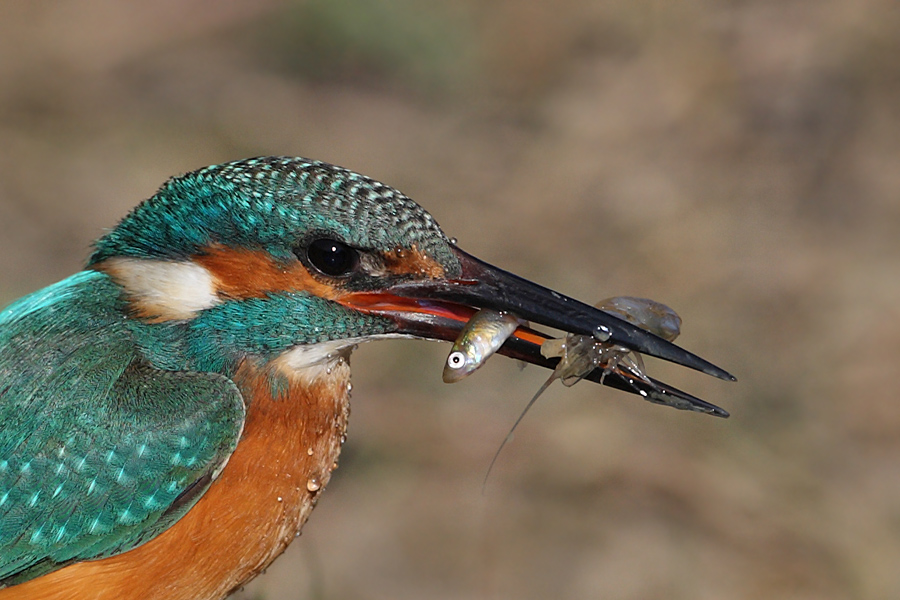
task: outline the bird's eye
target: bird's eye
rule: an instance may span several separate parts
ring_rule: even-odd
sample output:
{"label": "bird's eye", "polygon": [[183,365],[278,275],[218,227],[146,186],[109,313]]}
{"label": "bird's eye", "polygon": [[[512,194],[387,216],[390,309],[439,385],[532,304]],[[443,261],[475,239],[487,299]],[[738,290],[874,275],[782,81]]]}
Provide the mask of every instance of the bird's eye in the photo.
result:
{"label": "bird's eye", "polygon": [[307,247],[306,252],[309,263],[323,274],[334,277],[346,276],[355,271],[359,263],[359,254],[356,250],[339,241],[324,238],[312,241]]}

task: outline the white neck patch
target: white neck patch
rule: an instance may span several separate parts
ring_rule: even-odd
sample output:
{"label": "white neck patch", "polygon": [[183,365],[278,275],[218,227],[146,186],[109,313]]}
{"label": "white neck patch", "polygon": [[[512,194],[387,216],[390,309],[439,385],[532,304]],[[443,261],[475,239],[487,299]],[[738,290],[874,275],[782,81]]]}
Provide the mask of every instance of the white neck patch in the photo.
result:
{"label": "white neck patch", "polygon": [[298,345],[286,351],[273,361],[273,365],[284,374],[290,377],[299,377],[306,381],[311,381],[323,376],[331,375],[336,367],[348,364],[350,352],[359,344],[380,339],[407,338],[412,337],[404,334],[380,334],[371,336],[365,336],[308,344]]}
{"label": "white neck patch", "polygon": [[217,285],[211,273],[203,267],[190,261],[168,261],[122,257],[108,259],[103,265],[103,270],[125,289],[136,309],[147,316],[164,320],[178,320],[191,319],[197,312],[219,305],[221,301],[217,294]]}

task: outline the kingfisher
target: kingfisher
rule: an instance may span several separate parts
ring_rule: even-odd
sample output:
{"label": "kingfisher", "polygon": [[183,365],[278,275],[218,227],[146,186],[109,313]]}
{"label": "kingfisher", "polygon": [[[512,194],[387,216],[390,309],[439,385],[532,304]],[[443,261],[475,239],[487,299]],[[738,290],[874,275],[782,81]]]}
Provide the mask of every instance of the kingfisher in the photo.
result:
{"label": "kingfisher", "polygon": [[[264,570],[299,534],[336,467],[348,423],[351,350],[362,342],[399,337],[452,341],[476,311],[487,308],[568,333],[590,335],[727,380],[735,379],[723,369],[630,323],[479,260],[457,247],[425,210],[399,191],[363,175],[324,162],[292,157],[260,157],[211,166],[171,179],[96,242],[84,270],[15,302],[0,312],[0,600],[211,600],[223,598]],[[593,379],[661,404],[723,416],[726,411],[657,380],[636,380],[600,369]],[[503,354],[552,369],[559,359],[542,357],[539,346],[550,336],[523,323],[499,350]]]}

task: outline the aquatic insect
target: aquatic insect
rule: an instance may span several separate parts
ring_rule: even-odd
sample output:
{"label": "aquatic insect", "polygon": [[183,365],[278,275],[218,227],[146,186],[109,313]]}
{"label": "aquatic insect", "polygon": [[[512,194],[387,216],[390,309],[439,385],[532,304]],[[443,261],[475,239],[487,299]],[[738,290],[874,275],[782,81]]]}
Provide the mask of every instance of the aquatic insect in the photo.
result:
{"label": "aquatic insect", "polygon": [[484,308],[473,315],[461,332],[452,347],[444,367],[442,378],[445,383],[454,383],[466,377],[482,366],[503,344],[524,321],[508,313],[501,313]]}
{"label": "aquatic insect", "polygon": [[[654,385],[646,375],[643,361],[640,354],[627,348],[590,335],[569,334],[565,338],[549,339],[541,345],[541,353],[547,358],[560,357],[559,362],[552,373],[528,403],[497,450],[490,464],[483,483],[484,486],[501,451],[512,437],[516,428],[539,397],[557,379],[570,388],[597,368],[603,367],[601,383],[607,374],[617,371],[624,375],[640,379],[650,385]],[[626,296],[606,298],[595,305],[599,309],[625,320],[669,341],[673,341],[680,334],[681,318],[670,307],[650,299]]]}
{"label": "aquatic insect", "polygon": [[[569,334],[566,338],[548,340],[542,345],[541,352],[547,358],[559,356],[560,361],[547,383],[559,378],[566,386],[572,386],[596,368],[603,366],[604,376],[619,368],[647,382],[641,355],[623,346],[599,340],[595,337]],[[674,310],[665,305],[650,299],[626,296],[618,296],[601,300],[596,307],[642,328],[669,341],[673,341],[680,333],[681,319]]]}
{"label": "aquatic insect", "polygon": [[650,332],[668,341],[672,341],[680,335],[681,318],[674,310],[663,304],[650,299],[626,296],[618,296],[605,299],[598,303],[596,307],[621,318]]}

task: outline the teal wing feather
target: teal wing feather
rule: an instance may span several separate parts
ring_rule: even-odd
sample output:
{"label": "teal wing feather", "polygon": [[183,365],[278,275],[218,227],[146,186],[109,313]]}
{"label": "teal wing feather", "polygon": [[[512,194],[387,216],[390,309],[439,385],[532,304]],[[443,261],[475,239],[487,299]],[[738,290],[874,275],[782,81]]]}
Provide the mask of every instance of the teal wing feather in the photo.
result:
{"label": "teal wing feather", "polygon": [[223,468],[238,441],[245,416],[243,398],[234,383],[220,374],[157,370],[141,359],[117,305],[117,293],[103,274],[86,271],[21,300],[0,313],[0,587],[20,583],[75,562],[106,557],[130,550],[161,533],[189,510]]}

